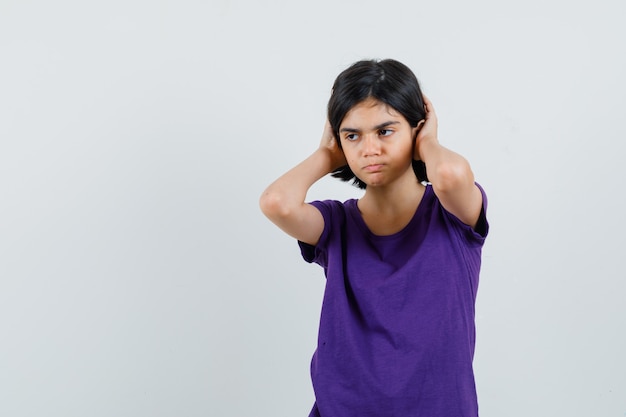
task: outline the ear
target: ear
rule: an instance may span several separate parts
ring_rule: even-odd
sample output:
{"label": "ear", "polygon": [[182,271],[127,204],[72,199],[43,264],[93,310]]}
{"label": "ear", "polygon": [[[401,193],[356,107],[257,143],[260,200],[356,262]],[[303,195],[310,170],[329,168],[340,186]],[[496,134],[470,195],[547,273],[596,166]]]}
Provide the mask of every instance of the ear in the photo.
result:
{"label": "ear", "polygon": [[425,122],[425,119],[423,119],[418,122],[417,126],[412,129],[413,131],[413,137],[416,138],[417,136],[417,135],[423,126]]}

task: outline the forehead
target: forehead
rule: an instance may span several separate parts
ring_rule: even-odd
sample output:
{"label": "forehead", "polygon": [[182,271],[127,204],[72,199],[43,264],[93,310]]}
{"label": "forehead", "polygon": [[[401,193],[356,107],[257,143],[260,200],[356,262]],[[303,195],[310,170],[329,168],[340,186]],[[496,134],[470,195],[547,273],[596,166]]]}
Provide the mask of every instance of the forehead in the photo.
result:
{"label": "forehead", "polygon": [[341,124],[343,126],[347,124],[359,123],[360,124],[371,122],[375,124],[381,123],[383,121],[394,121],[398,119],[404,120],[403,116],[393,108],[385,103],[373,98],[369,98],[356,104],[347,112]]}

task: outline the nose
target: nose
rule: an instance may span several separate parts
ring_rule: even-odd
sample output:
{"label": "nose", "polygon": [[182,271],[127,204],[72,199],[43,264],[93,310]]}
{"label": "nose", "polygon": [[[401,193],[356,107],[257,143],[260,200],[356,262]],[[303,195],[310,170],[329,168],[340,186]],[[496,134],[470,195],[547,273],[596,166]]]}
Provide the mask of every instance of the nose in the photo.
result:
{"label": "nose", "polygon": [[363,139],[363,152],[364,156],[375,156],[380,154],[380,142],[378,136],[375,134],[366,134]]}

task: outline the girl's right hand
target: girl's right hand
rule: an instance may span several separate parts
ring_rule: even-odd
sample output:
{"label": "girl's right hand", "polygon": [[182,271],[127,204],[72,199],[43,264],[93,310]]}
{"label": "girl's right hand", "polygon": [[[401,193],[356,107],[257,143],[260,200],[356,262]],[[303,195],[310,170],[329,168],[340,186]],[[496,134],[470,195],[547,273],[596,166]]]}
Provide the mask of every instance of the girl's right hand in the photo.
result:
{"label": "girl's right hand", "polygon": [[330,166],[330,173],[341,167],[347,165],[347,161],[343,152],[341,148],[339,147],[331,126],[327,119],[324,129],[320,145],[320,150],[324,151],[329,158]]}

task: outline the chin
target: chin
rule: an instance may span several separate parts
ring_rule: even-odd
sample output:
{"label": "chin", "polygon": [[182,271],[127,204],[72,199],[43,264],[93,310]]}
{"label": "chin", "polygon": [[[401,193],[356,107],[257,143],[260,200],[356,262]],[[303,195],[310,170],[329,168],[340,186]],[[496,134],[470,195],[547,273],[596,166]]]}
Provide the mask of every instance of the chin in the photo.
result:
{"label": "chin", "polygon": [[383,186],[386,184],[382,181],[367,181],[365,182],[367,186],[367,187],[371,187],[374,188]]}

